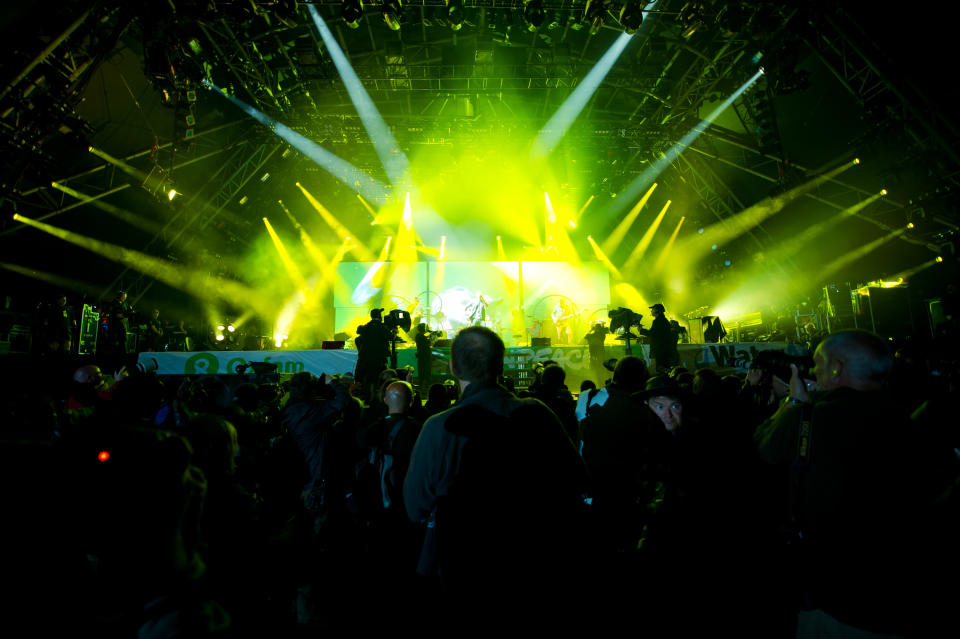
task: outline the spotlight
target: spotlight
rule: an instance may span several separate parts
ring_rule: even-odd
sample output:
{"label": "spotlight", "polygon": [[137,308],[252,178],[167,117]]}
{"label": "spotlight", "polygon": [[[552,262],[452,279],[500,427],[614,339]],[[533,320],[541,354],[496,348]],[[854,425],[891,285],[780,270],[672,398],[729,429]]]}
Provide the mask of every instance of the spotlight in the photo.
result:
{"label": "spotlight", "polygon": [[854,158],[853,163],[856,165],[860,164],[860,159],[858,158]]}
{"label": "spotlight", "polygon": [[912,229],[916,227],[915,226],[914,223],[911,222],[906,225],[907,230],[908,229]]}
{"label": "spotlight", "polygon": [[216,341],[220,342],[224,341],[225,338],[223,334],[221,333],[217,333],[215,339],[217,340]]}
{"label": "spotlight", "polygon": [[936,262],[939,263],[943,262],[943,257],[941,256],[937,256],[936,258]]}
{"label": "spotlight", "polygon": [[681,37],[685,39],[689,38],[704,25],[704,8],[701,2],[688,2],[681,11],[679,16],[679,20],[683,28],[681,32]]}
{"label": "spotlight", "polygon": [[345,23],[348,27],[354,29],[358,28],[360,20],[363,14],[363,6],[361,0],[344,0],[341,9],[341,16]]}
{"label": "spotlight", "polygon": [[884,196],[888,194],[888,192],[886,189],[882,189],[880,192],[880,194]]}
{"label": "spotlight", "polygon": [[525,0],[524,3],[523,17],[529,31],[534,31],[543,24],[546,16],[546,12],[544,8],[542,0]]}
{"label": "spotlight", "polygon": [[235,332],[236,328],[232,325],[228,325],[227,327],[227,331],[233,333],[231,332]]}
{"label": "spotlight", "polygon": [[447,19],[451,29],[458,32],[462,27],[464,19],[463,0],[445,0],[445,4],[447,8]]}
{"label": "spotlight", "polygon": [[396,31],[400,30],[403,19],[401,0],[386,0],[382,5],[381,9],[384,21],[390,29]]}
{"label": "spotlight", "polygon": [[607,11],[604,0],[588,0],[584,10],[584,19],[590,26],[590,31],[591,35],[595,35],[602,28]]}
{"label": "spotlight", "polygon": [[626,33],[631,34],[636,33],[641,25],[643,18],[642,11],[643,7],[643,3],[638,0],[628,0],[623,6],[620,13],[619,20]]}
{"label": "spotlight", "polygon": [[178,192],[174,189],[170,189],[167,194],[168,200],[172,201],[178,194]]}

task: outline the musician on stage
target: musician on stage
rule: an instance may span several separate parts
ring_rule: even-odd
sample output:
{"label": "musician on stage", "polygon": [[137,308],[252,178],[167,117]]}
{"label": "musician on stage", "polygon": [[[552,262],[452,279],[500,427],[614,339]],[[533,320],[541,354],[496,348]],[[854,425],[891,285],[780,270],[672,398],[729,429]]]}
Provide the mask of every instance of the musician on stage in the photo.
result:
{"label": "musician on stage", "polygon": [[469,318],[469,324],[472,326],[487,326],[487,322],[486,311],[488,303],[481,292],[478,296],[478,301],[472,308]]}
{"label": "musician on stage", "polygon": [[556,331],[556,344],[569,344],[572,340],[572,332],[570,320],[574,313],[570,305],[565,299],[561,298],[554,307],[551,313],[551,317]]}
{"label": "musician on stage", "polygon": [[127,302],[127,291],[120,290],[107,308],[108,317],[107,342],[107,349],[113,353],[127,353],[127,336],[129,332],[129,322],[133,309]]}

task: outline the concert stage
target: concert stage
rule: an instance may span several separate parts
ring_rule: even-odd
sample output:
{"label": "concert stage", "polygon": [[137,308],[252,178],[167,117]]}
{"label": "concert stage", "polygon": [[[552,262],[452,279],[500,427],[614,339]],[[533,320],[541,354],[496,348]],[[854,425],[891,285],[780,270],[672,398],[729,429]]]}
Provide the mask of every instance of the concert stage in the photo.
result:
{"label": "concert stage", "polygon": [[[139,363],[149,370],[156,359],[156,372],[161,375],[225,375],[236,374],[236,366],[252,362],[267,362],[277,364],[277,373],[286,374],[308,371],[317,375],[351,373],[355,370],[357,350],[279,350],[270,351],[143,352],[139,357]],[[519,386],[524,386],[531,377],[533,363],[552,360],[561,365],[567,373],[567,385],[575,392],[582,380],[596,377],[591,372],[587,346],[548,346],[544,347],[511,347],[506,350],[505,373],[515,378]],[[759,343],[682,344],[677,346],[684,366],[690,370],[708,367],[745,374],[755,354],[761,351],[773,349],[784,350],[792,354],[801,354],[806,351],[801,345],[763,342]],[[434,349],[434,376],[448,376],[449,348]],[[411,366],[416,370],[416,349],[404,348],[397,351],[398,367]],[[619,358],[625,354],[625,348],[620,343],[606,347],[607,358]],[[644,357],[649,362],[648,345],[632,345],[632,354]]]}

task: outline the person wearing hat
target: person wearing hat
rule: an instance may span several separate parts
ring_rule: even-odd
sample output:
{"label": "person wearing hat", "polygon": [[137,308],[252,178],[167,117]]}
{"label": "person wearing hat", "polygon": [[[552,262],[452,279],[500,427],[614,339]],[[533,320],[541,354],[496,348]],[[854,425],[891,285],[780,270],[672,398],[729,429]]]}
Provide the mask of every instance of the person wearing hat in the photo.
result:
{"label": "person wearing hat", "polygon": [[650,344],[650,356],[657,372],[666,372],[674,365],[679,362],[676,345],[678,336],[671,330],[670,323],[665,316],[665,308],[660,302],[649,307],[654,318],[650,328],[646,329],[638,326],[638,332],[642,335],[648,336]]}
{"label": "person wearing hat", "polygon": [[683,402],[685,393],[676,380],[664,375],[658,375],[647,380],[645,389],[637,394],[638,398],[644,400],[647,405],[657,416],[669,433],[675,433],[681,428],[683,421]]}

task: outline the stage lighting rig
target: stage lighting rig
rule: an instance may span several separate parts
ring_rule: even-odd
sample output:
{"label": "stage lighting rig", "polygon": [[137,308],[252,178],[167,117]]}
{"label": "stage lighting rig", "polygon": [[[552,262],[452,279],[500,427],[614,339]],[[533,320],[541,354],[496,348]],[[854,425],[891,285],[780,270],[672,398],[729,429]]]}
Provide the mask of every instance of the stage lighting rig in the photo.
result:
{"label": "stage lighting rig", "polygon": [[464,20],[464,15],[463,0],[445,0],[445,4],[447,9],[447,20],[451,29],[455,31],[459,31],[462,28]]}
{"label": "stage lighting rig", "polygon": [[383,4],[381,9],[384,21],[392,31],[399,31],[403,20],[403,13],[401,0],[386,0]]}
{"label": "stage lighting rig", "polygon": [[584,10],[584,19],[590,26],[590,31],[591,35],[597,34],[604,24],[608,9],[607,4],[607,0],[588,0]]}
{"label": "stage lighting rig", "polygon": [[641,25],[643,20],[643,15],[642,10],[645,4],[640,0],[627,0],[624,4],[619,15],[619,21],[623,27],[625,32],[629,34],[635,34]]}
{"label": "stage lighting rig", "polygon": [[681,37],[687,39],[704,26],[704,19],[705,9],[703,3],[699,2],[689,2],[681,9],[679,20],[682,27]]}
{"label": "stage lighting rig", "polygon": [[546,12],[542,0],[524,0],[523,18],[529,31],[534,31],[542,25],[546,17]]}
{"label": "stage lighting rig", "polygon": [[359,22],[363,15],[363,5],[361,0],[343,0],[341,8],[341,16],[345,23],[350,28],[355,29],[359,27]]}

